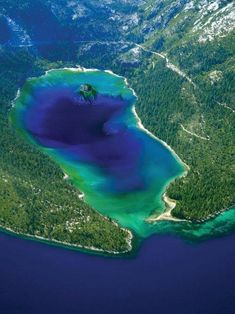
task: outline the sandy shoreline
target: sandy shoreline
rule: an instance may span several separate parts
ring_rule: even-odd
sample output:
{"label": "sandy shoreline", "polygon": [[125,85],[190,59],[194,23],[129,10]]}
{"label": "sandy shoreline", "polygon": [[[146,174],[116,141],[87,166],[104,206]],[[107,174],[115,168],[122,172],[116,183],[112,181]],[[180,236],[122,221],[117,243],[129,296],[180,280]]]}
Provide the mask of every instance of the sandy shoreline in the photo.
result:
{"label": "sandy shoreline", "polygon": [[185,171],[184,175],[186,175],[186,173],[190,168],[177,154],[167,143],[160,139],[156,136],[153,134],[143,126],[142,122],[137,113],[136,110],[135,105],[132,110],[137,120],[138,127],[146,133],[153,138],[158,141],[168,149],[180,163],[182,163],[187,170]]}
{"label": "sandy shoreline", "polygon": [[[187,220],[180,219],[172,216],[172,212],[176,205],[176,201],[169,198],[166,193],[168,187],[167,187],[162,197],[162,198],[166,205],[166,207],[163,213],[159,215],[151,215],[148,219],[147,217],[146,222],[151,223],[164,220],[179,222],[185,221]],[[190,169],[190,168],[177,154],[168,144],[156,136],[147,129],[143,125],[141,120],[136,111],[136,106],[132,106],[132,111],[137,121],[137,123],[138,127],[150,136],[159,142],[169,150],[178,162],[179,162],[184,166],[185,170],[181,176],[178,177],[185,177]],[[133,89],[132,89],[134,94],[137,98],[138,100],[138,97]],[[128,79],[125,79],[128,86],[129,86],[127,80]]]}
{"label": "sandy shoreline", "polygon": [[162,198],[166,205],[165,211],[162,214],[158,215],[156,214],[155,216],[154,214],[147,219],[146,222],[151,223],[157,222],[158,221],[162,221],[166,220],[167,221],[173,221],[178,222],[187,221],[172,216],[172,211],[175,207],[176,205],[176,201],[169,198],[165,191]]}

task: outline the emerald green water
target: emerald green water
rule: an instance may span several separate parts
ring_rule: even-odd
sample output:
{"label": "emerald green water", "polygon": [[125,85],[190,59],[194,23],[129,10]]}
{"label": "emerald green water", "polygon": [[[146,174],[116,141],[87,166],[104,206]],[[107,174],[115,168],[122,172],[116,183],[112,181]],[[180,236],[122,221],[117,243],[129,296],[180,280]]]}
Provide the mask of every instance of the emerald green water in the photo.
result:
{"label": "emerald green water", "polygon": [[[141,237],[147,237],[154,233],[163,234],[177,234],[189,239],[203,239],[224,234],[235,229],[235,209],[224,212],[215,218],[204,223],[197,224],[181,221],[159,221],[151,224],[145,221],[153,214],[159,215],[164,212],[165,205],[161,197],[169,184],[178,176],[182,176],[185,171],[184,165],[177,156],[158,140],[139,128],[133,109],[136,99],[133,90],[129,88],[124,78],[108,72],[95,70],[85,71],[70,69],[52,70],[40,78],[30,79],[21,90],[11,114],[11,119],[16,129],[34,145],[47,154],[58,164],[69,177],[70,182],[85,194],[84,200],[102,214],[115,220],[122,226],[130,229]],[[56,95],[56,99],[62,97],[76,98],[75,92],[81,84],[91,84],[102,97],[106,97],[106,108],[110,109],[115,99],[123,103],[123,110],[112,116],[110,120],[106,121],[111,133],[105,134],[101,141],[98,137],[96,143],[84,148],[84,143],[78,143],[69,147],[65,145],[50,144],[51,139],[47,144],[42,144],[36,134],[30,131],[36,124],[38,133],[43,127],[40,121],[47,118],[47,111],[40,111],[42,106],[46,107],[54,106],[53,102],[46,101],[44,95],[51,95],[52,99]],[[122,162],[114,160],[110,166],[107,160],[107,169],[98,162],[91,161],[93,155],[88,154],[97,142],[102,142],[97,149],[102,159],[112,155],[112,151],[118,151],[117,142],[120,147]],[[131,151],[130,157],[124,158],[123,148]],[[83,153],[85,157],[81,159],[78,152],[75,159],[74,154],[75,149]],[[91,114],[94,115],[94,109],[91,108]],[[105,154],[106,146],[107,140],[107,154]]]}

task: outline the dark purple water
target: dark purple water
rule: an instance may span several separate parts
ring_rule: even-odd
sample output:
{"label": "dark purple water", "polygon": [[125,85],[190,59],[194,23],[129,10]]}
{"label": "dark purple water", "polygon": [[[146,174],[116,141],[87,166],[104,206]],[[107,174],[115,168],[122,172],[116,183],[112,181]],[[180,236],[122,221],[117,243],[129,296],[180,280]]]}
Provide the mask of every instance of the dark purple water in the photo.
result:
{"label": "dark purple water", "polygon": [[110,130],[105,126],[110,123],[112,118],[116,115],[120,115],[122,111],[128,104],[118,97],[112,97],[99,95],[92,103],[85,101],[77,94],[68,88],[52,89],[43,89],[39,91],[32,97],[31,106],[25,114],[24,120],[27,129],[42,145],[57,148],[61,148],[66,147],[68,150],[72,145],[92,144],[98,141],[106,139],[107,136],[112,134]]}
{"label": "dark purple water", "polygon": [[132,259],[109,259],[66,250],[16,238],[0,233],[0,246],[1,250],[0,261],[0,314],[71,313],[90,314],[235,314],[235,235],[210,241],[197,246],[191,246],[175,238],[154,236],[145,242],[137,257]]}
{"label": "dark purple water", "polygon": [[23,118],[26,129],[40,145],[56,149],[59,154],[76,162],[87,163],[96,167],[112,179],[111,185],[108,189],[114,190],[121,193],[145,188],[146,183],[142,171],[143,140],[136,133],[140,132],[138,129],[132,130],[121,120],[124,111],[133,104],[119,97],[113,97],[99,94],[92,102],[84,101],[79,94],[74,92],[74,85],[70,88],[42,88],[34,92],[29,108]]}

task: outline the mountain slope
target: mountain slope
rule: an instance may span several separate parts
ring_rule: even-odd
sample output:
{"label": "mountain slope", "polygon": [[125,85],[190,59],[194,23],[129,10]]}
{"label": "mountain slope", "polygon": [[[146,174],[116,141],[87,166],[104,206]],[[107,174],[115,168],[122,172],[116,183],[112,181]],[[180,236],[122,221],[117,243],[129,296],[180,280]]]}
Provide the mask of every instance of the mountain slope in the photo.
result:
{"label": "mountain slope", "polygon": [[[234,56],[235,47],[234,42],[234,25],[235,4],[230,1],[178,1],[172,2],[160,1],[156,4],[149,6],[144,11],[146,15],[143,24],[132,32],[144,35],[142,39],[148,51],[160,52],[165,58],[170,60],[171,66],[165,62],[165,66],[177,74],[173,76],[165,68],[157,54],[152,55],[151,65],[154,64],[154,69],[147,62],[146,78],[140,78],[136,88],[138,94],[138,85],[145,84],[151,83],[148,91],[144,92],[139,105],[139,113],[144,122],[145,126],[172,146],[188,165],[190,169],[186,178],[177,180],[168,190],[169,196],[177,201],[177,205],[173,212],[177,217],[200,221],[213,216],[217,213],[234,205],[234,140],[235,136],[234,97],[235,93],[234,74],[235,69]],[[178,86],[171,98],[170,87]],[[167,76],[163,83],[158,79]],[[144,101],[147,94],[151,101]],[[154,85],[154,92],[150,91]],[[156,116],[151,115],[154,110]],[[148,31],[145,31],[148,24]]]}

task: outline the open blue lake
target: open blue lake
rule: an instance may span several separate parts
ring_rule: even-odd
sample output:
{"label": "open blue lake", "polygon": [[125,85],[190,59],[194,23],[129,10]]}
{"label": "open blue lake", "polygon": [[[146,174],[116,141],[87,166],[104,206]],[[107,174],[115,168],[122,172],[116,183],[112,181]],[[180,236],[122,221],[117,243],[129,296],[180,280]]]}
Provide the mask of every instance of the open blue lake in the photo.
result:
{"label": "open blue lake", "polygon": [[0,233],[0,245],[1,249],[0,262],[0,314],[45,314],[49,313],[102,314],[224,314],[234,314],[235,306],[235,235],[206,242],[196,246],[189,245],[179,239],[172,237],[153,236],[146,240],[135,258],[127,259],[119,259],[105,258],[62,249],[13,237]]}

